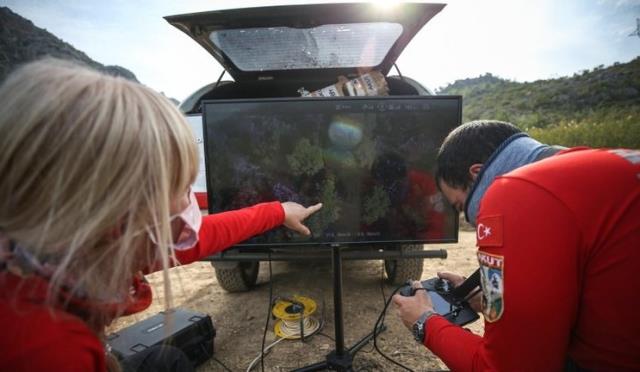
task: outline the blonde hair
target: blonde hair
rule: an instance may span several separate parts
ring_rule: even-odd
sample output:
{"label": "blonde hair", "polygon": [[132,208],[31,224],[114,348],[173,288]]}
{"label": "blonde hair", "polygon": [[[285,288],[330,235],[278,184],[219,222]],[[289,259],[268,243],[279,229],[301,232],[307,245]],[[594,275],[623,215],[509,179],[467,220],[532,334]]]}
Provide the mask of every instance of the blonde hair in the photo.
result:
{"label": "blonde hair", "polygon": [[[163,96],[142,85],[59,60],[46,59],[25,65],[9,76],[0,89],[0,230],[15,243],[39,259],[56,265],[50,281],[50,294],[56,294],[61,287],[71,285],[75,293],[81,292],[86,298],[109,302],[127,295],[135,272],[159,258],[164,268],[166,306],[171,307],[171,290],[167,272],[171,253],[170,205],[172,200],[185,193],[197,174],[198,156],[193,134],[180,111]],[[148,230],[158,239],[157,249],[149,243]]]}

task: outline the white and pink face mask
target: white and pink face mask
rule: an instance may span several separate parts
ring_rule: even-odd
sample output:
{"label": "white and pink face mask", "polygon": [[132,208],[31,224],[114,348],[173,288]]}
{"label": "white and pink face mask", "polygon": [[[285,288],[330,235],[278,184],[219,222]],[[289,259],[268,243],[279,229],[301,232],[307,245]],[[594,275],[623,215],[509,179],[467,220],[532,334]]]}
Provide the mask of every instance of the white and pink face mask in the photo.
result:
{"label": "white and pink face mask", "polygon": [[174,249],[181,250],[186,250],[194,247],[199,242],[199,232],[202,222],[202,215],[194,192],[190,189],[189,196],[189,206],[174,218],[180,218],[184,223],[183,227],[174,243]]}
{"label": "white and pink face mask", "polygon": [[[202,222],[202,215],[194,193],[191,189],[189,192],[189,205],[179,214],[171,217],[171,224],[177,219],[180,219],[183,223],[183,227],[174,240],[172,248],[176,250],[187,250],[192,248],[199,242],[199,232]],[[157,245],[157,240],[152,232],[148,231],[149,238],[153,243]]]}

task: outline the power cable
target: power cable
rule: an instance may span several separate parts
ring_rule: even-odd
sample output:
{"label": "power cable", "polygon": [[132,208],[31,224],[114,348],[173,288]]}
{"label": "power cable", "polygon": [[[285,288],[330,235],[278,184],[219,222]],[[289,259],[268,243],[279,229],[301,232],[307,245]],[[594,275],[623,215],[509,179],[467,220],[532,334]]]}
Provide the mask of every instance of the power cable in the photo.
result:
{"label": "power cable", "polygon": [[267,331],[269,324],[271,312],[271,307],[273,296],[272,268],[271,253],[269,249],[268,254],[269,278],[269,293],[268,310],[263,335],[261,346],[261,353],[260,357],[261,365],[261,371],[264,372],[264,351]]}
{"label": "power cable", "polygon": [[218,359],[214,357],[212,357],[212,359],[223,367],[225,371],[232,372],[231,369],[230,369],[223,363]]}
{"label": "power cable", "polygon": [[377,320],[375,324],[373,329],[374,335],[373,339],[374,343],[374,347],[377,352],[386,359],[396,365],[408,371],[413,372],[413,370],[398,362],[388,356],[379,349],[377,343],[377,337],[378,333],[377,331],[379,326],[384,320],[385,315],[392,298],[403,286],[403,285],[396,288],[389,297],[385,303],[384,307]]}
{"label": "power cable", "polygon": [[264,357],[267,352],[276,345],[283,340],[300,337],[304,342],[305,330],[309,330],[307,337],[313,336],[321,331],[324,325],[324,300],[323,302],[322,317],[319,322],[313,318],[303,315],[308,315],[314,312],[316,308],[315,302],[310,299],[300,296],[293,296],[294,299],[281,298],[282,300],[301,306],[300,319],[295,319],[295,313],[287,319],[280,319],[278,323],[281,327],[276,327],[276,333],[280,337],[265,348],[266,336],[274,302],[273,291],[273,274],[272,269],[271,250],[268,253],[269,279],[269,305],[261,345],[261,350],[258,356],[252,361],[247,369],[248,372],[252,369],[259,359],[261,363],[261,371],[264,372]]}
{"label": "power cable", "polygon": [[273,342],[265,348],[263,350],[257,357],[252,360],[247,369],[246,372],[250,372],[259,359],[264,360],[264,355],[270,351],[270,349],[282,341],[286,339],[284,338],[279,338]]}

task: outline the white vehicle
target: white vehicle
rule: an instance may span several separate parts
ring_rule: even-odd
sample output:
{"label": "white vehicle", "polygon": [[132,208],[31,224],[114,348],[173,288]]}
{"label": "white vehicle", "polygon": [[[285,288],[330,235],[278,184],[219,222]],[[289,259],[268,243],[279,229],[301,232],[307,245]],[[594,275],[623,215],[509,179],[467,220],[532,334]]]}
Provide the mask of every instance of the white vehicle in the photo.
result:
{"label": "white vehicle", "polygon": [[[386,78],[390,96],[430,95],[429,91],[416,81],[406,76],[388,76],[397,58],[418,31],[434,16],[444,8],[444,4],[406,3],[389,10],[366,3],[336,3],[235,9],[169,16],[164,18],[171,24],[188,35],[204,48],[222,65],[233,81],[219,79],[204,86],[181,103],[180,108],[186,115],[196,134],[201,154],[204,154],[202,119],[202,104],[203,100],[293,97],[300,97],[300,87],[312,91],[335,84],[339,75],[352,79],[360,75],[362,71],[379,70]],[[256,282],[261,257],[251,256],[247,259],[239,259],[243,253],[232,249],[212,260],[219,284],[228,291],[241,291],[250,289]],[[421,278],[423,257],[404,259],[385,258],[386,274],[391,282],[400,283],[409,278]],[[200,174],[194,186],[202,209],[207,208],[206,194],[207,190],[204,156],[201,155]],[[400,245],[384,248],[388,252],[398,252],[397,258],[410,251],[423,251],[421,245]]]}

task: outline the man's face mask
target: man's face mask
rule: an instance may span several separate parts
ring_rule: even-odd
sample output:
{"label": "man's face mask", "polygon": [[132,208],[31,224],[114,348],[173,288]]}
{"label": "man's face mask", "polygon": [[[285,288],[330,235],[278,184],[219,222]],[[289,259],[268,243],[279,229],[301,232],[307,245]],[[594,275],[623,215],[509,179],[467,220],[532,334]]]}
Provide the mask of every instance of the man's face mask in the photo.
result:
{"label": "man's face mask", "polygon": [[[176,223],[182,226],[179,232],[173,234],[174,239],[172,248],[178,250],[186,250],[194,247],[199,242],[199,232],[202,222],[202,216],[194,193],[191,189],[189,192],[189,205],[179,214],[171,217],[172,230]],[[149,230],[149,237],[154,244],[157,244],[157,240],[152,232]]]}

